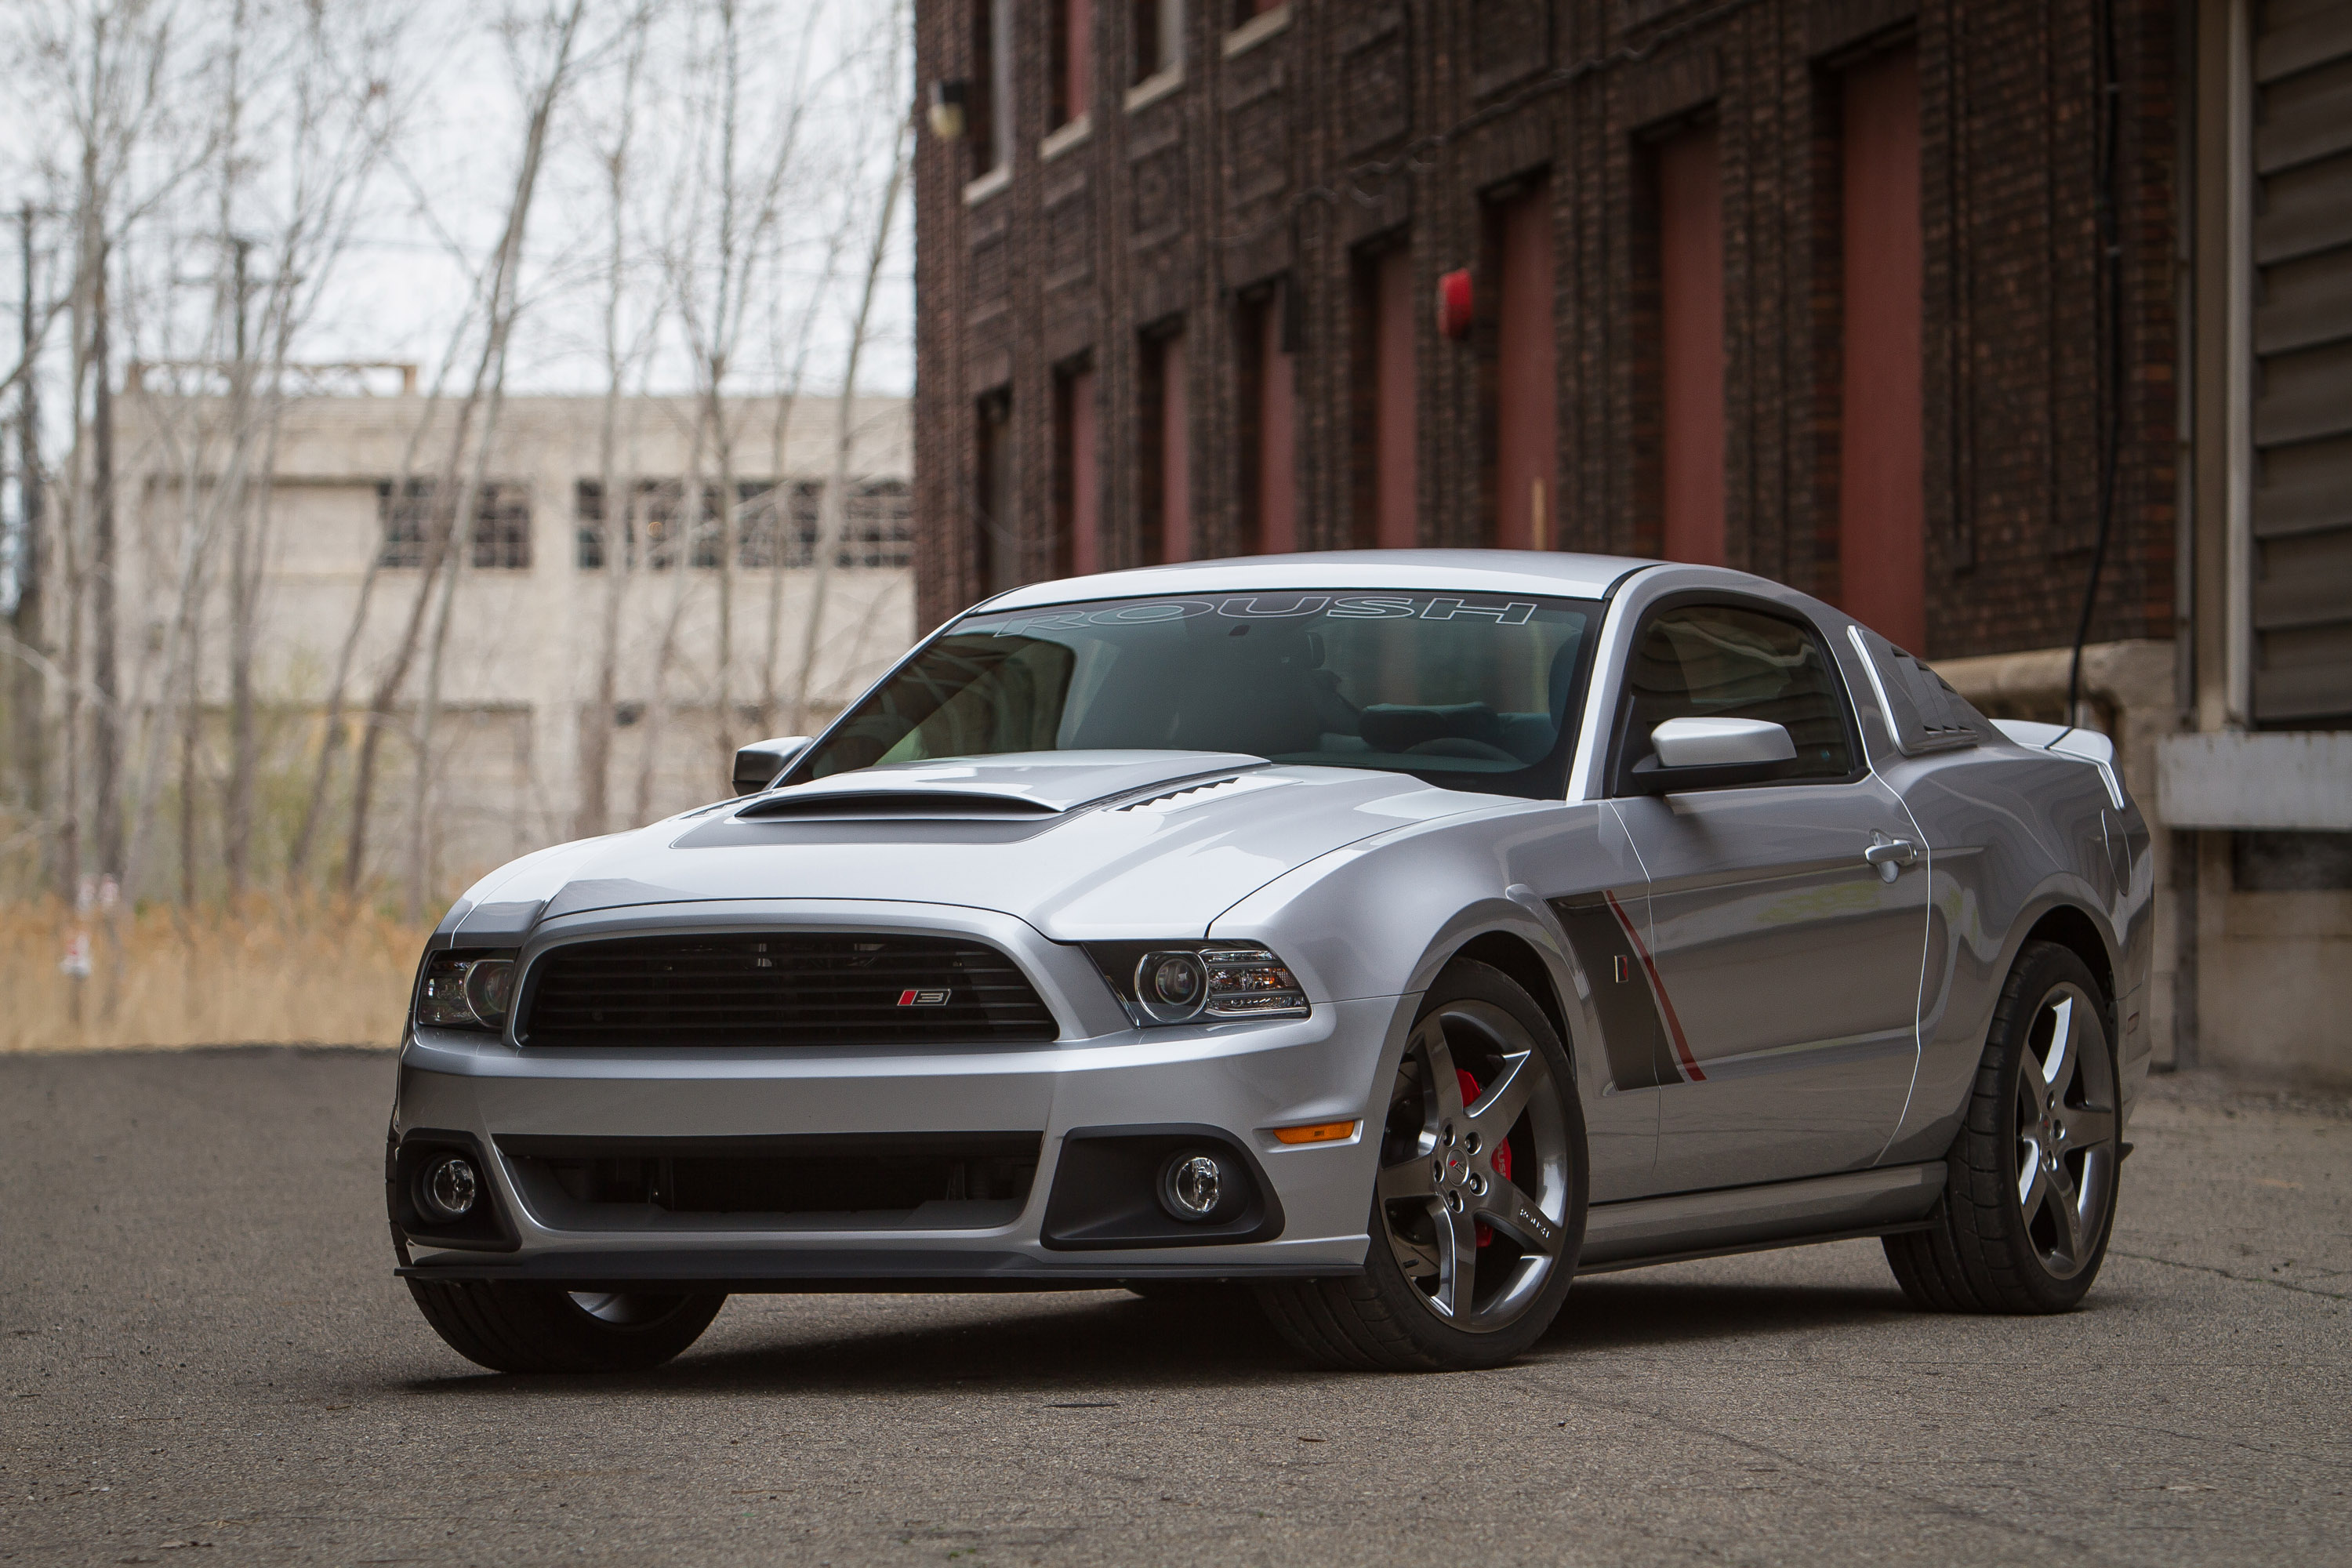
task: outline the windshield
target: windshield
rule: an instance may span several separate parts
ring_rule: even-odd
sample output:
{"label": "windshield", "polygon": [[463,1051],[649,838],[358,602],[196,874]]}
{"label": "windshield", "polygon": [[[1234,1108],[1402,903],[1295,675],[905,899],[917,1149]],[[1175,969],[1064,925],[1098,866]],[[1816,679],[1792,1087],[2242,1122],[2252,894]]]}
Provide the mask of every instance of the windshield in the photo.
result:
{"label": "windshield", "polygon": [[965,616],[858,703],[793,775],[802,781],[882,763],[1044,751],[1142,749],[1242,752],[1286,763],[1399,771],[1444,786],[1549,799],[1561,795],[1584,676],[1584,648],[1601,606],[1585,601],[1437,594],[1287,591],[1276,594],[1094,602]]}

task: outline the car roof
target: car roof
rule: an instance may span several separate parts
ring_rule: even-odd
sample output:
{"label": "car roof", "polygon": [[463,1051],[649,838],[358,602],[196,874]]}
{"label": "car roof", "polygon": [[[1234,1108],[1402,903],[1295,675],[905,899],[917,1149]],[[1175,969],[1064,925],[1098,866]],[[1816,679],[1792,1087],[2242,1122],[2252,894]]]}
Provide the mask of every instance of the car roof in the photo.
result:
{"label": "car roof", "polygon": [[[1316,589],[1454,590],[1484,594],[1526,592],[1597,599],[1629,574],[1663,563],[1639,558],[1538,551],[1416,549],[1309,552],[1183,563],[1054,580],[1013,589],[975,607],[991,613],[1087,600],[1220,593]],[[1745,574],[1722,571],[1725,584],[1756,582]]]}

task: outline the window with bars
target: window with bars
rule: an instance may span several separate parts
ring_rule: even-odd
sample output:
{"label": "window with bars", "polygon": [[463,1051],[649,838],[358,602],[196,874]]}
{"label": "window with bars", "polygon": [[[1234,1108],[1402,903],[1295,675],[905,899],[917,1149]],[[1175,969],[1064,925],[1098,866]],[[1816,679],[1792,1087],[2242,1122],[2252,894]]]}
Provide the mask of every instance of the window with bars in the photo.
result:
{"label": "window with bars", "polygon": [[[380,564],[387,567],[421,568],[426,562],[435,531],[446,525],[446,514],[455,501],[441,501],[439,481],[413,479],[403,483],[388,479],[377,482],[381,539]],[[471,567],[485,570],[528,570],[531,563],[530,487],[518,481],[486,482],[478,496],[469,536]]]}
{"label": "window with bars", "polygon": [[847,503],[845,535],[837,565],[871,568],[903,567],[910,564],[912,546],[912,501],[910,486],[902,479],[866,482],[852,493]]}
{"label": "window with bars", "polygon": [[746,569],[796,568],[810,564],[817,534],[821,486],[814,480],[748,484],[739,508],[739,563]]}
{"label": "window with bars", "polygon": [[[746,480],[738,482],[736,561],[741,570],[804,569],[814,563],[822,523],[822,484],[813,480]],[[911,489],[904,479],[886,479],[860,484],[849,498],[837,568],[903,568],[912,562]],[[629,567],[661,571],[675,565],[686,540],[684,481],[646,479],[632,487],[632,502],[618,531]],[[575,484],[576,562],[581,570],[601,570],[606,564],[608,534],[602,483],[583,479]],[[688,549],[688,562],[695,568],[716,569],[720,561],[722,527],[714,496],[707,492]]]}

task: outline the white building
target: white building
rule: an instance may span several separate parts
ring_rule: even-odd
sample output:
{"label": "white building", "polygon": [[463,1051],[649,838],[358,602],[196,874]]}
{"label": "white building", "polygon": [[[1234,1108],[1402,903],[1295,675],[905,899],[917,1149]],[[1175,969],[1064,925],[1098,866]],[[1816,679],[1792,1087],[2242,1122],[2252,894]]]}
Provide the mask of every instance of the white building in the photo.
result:
{"label": "white building", "polygon": [[[726,405],[736,507],[733,569],[723,569],[717,460],[690,399],[630,399],[619,405],[611,474],[626,507],[616,573],[603,542],[604,399],[520,396],[505,402],[448,599],[424,833],[430,888],[446,894],[483,867],[597,827],[584,778],[611,616],[614,700],[604,828],[625,827],[726,793],[728,748],[792,724],[808,618],[816,592],[819,500],[835,448],[836,399],[734,400]],[[442,592],[425,584],[426,501],[446,475],[453,405],[408,395],[301,397],[285,408],[263,508],[254,681],[263,741],[254,864],[260,874],[282,856],[302,810],[334,671],[350,644],[343,742],[354,749],[372,693],[395,658],[413,615],[423,631],[382,742],[370,819],[370,870],[402,878],[412,862],[417,731]],[[175,703],[173,609],[191,538],[203,539],[199,792],[225,775],[230,541],[196,521],[220,481],[213,457],[189,461],[217,401],[153,395],[134,383],[120,400],[122,685],[134,715]],[[852,405],[847,521],[826,585],[808,697],[813,713],[829,716],[912,642],[907,408],[904,400],[865,398]],[[339,761],[315,865],[339,865],[347,831],[351,751]],[[134,813],[142,766],[165,801],[178,785],[169,757],[144,758],[135,721],[125,765]],[[175,853],[149,851],[141,885],[168,886]],[[689,527],[683,476],[704,475],[704,518]],[[721,641],[731,722],[720,723]],[[158,844],[174,831],[159,811]]]}

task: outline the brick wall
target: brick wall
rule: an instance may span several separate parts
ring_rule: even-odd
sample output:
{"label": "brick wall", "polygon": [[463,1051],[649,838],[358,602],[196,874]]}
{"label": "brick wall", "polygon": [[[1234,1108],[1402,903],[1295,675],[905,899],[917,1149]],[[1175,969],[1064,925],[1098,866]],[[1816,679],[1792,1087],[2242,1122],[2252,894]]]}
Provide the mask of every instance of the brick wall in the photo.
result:
{"label": "brick wall", "polygon": [[[922,617],[932,624],[1000,584],[1053,574],[1053,374],[1081,360],[1096,371],[1102,565],[1141,563],[1144,336],[1180,318],[1186,331],[1195,553],[1242,550],[1252,447],[1236,317],[1272,282],[1295,289],[1297,510],[1301,548],[1346,547],[1362,534],[1360,334],[1370,317],[1350,288],[1363,247],[1405,241],[1421,300],[1446,270],[1473,268],[1483,311],[1495,297],[1486,198],[1541,172],[1554,223],[1559,548],[1640,553],[1657,549],[1655,484],[1644,480],[1658,436],[1641,171],[1657,132],[1711,119],[1721,145],[1727,366],[1726,539],[1731,563],[1833,597],[1837,587],[1837,70],[1868,49],[1906,38],[1917,52],[1921,87],[1927,647],[1936,658],[2055,645],[2070,639],[2096,525],[2105,434],[2118,431],[2114,531],[2094,638],[2172,635],[2174,92],[2172,5],[2153,0],[1294,0],[1234,32],[1231,4],[1192,0],[1181,77],[1133,88],[1137,5],[1095,4],[1087,131],[1048,138],[1054,4],[1015,0],[1014,163],[1000,189],[970,185],[986,155],[973,144],[924,140],[918,158],[918,566]],[[1425,310],[1417,330],[1417,489],[1422,543],[1472,546],[1490,536],[1494,321],[1454,342]],[[2101,33],[2116,40],[2121,375],[2111,371],[2099,302]],[[980,400],[1010,396],[1015,507],[985,552],[975,482]],[[981,77],[971,0],[921,0],[917,12],[920,81]]]}

